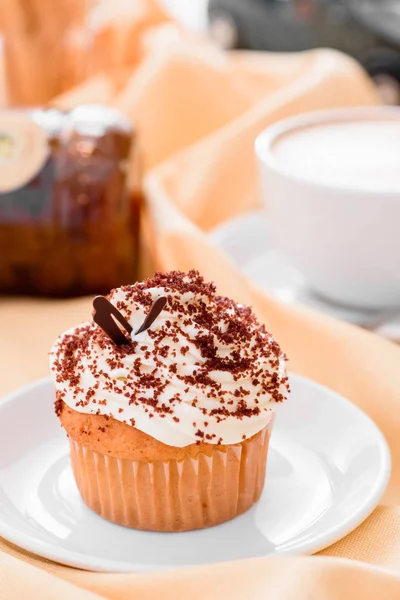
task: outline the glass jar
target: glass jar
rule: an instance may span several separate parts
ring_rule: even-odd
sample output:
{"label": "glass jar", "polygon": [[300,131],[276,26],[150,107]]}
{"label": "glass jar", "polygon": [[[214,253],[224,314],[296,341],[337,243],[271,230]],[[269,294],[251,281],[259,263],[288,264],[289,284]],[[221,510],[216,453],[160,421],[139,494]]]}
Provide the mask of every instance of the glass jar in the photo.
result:
{"label": "glass jar", "polygon": [[133,158],[137,151],[130,122],[110,108],[92,105],[78,107],[68,114],[51,109],[24,111],[1,111],[0,116],[0,292],[5,293],[56,296],[71,296],[109,292],[111,288],[136,281],[140,190],[131,184],[139,175]]}

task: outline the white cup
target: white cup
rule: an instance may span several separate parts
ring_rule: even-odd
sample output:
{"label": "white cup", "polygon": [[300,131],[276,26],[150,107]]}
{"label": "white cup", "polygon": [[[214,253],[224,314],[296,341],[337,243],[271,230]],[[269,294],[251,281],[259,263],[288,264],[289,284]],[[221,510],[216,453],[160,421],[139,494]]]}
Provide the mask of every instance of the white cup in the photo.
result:
{"label": "white cup", "polygon": [[272,235],[276,246],[305,277],[311,289],[333,301],[358,307],[374,309],[400,307],[400,109],[385,107],[368,107],[351,109],[337,109],[304,114],[278,122],[261,133],[255,142],[256,152],[260,162],[263,193]]}

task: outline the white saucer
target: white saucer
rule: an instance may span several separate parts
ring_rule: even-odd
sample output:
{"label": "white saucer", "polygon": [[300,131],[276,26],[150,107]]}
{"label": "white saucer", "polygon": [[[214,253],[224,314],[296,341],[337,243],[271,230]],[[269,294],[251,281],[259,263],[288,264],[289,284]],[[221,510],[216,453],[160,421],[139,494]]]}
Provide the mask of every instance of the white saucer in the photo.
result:
{"label": "white saucer", "polygon": [[[300,303],[326,313],[336,318],[360,325],[367,326],[376,322],[382,311],[363,310],[344,306],[333,303],[313,293],[308,286],[304,277],[281,256],[279,252],[273,247],[266,217],[264,211],[253,211],[226,222],[209,233],[210,242],[223,249],[233,260],[244,274],[258,286],[286,303]],[[392,339],[400,339],[400,318],[379,329],[379,334]],[[398,312],[400,314],[400,306]]]}
{"label": "white saucer", "polygon": [[69,464],[67,439],[53,411],[54,393],[51,381],[46,378],[0,401],[0,535],[17,545],[54,561],[90,570],[121,571],[152,570],[267,555],[290,555],[316,552],[341,538],[361,523],[375,508],[387,484],[390,471],[390,457],[387,445],[381,433],[370,419],[343,397],[308,380],[291,375],[292,393],[290,400],[279,408],[271,443],[266,487],[260,501],[247,513],[227,523],[205,530],[183,533],[155,533],[136,531],[109,523],[90,511],[81,501]]}

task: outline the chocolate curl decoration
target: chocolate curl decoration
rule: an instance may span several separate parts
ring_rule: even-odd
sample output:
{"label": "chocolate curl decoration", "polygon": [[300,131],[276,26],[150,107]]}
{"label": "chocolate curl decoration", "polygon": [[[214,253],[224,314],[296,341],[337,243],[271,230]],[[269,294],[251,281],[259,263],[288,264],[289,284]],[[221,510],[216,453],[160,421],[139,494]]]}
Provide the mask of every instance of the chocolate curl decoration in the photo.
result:
{"label": "chocolate curl decoration", "polygon": [[115,344],[119,346],[130,343],[130,339],[125,336],[117,324],[113,317],[117,320],[126,331],[131,334],[133,328],[114,305],[104,296],[98,296],[94,298],[93,303],[94,310],[93,319],[103,330]]}
{"label": "chocolate curl decoration", "polygon": [[[117,320],[129,335],[133,332],[133,328],[116,307],[104,296],[96,296],[93,301],[94,312],[93,319],[103,330],[114,343],[119,346],[128,344],[132,341],[125,336],[123,332],[118,325]],[[136,332],[135,335],[149,328],[163,309],[167,301],[167,297],[159,297],[153,304],[149,313],[142,324]]]}
{"label": "chocolate curl decoration", "polygon": [[149,328],[161,312],[165,306],[167,302],[167,297],[160,297],[154,302],[150,310],[143,323],[140,327],[135,333],[136,335]]}

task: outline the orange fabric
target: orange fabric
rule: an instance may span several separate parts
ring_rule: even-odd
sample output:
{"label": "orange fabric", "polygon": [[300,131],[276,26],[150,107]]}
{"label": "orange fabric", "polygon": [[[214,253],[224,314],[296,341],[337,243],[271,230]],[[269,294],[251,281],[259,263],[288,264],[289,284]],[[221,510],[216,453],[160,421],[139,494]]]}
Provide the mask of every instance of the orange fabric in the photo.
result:
{"label": "orange fabric", "polygon": [[101,71],[113,71],[124,66],[132,66],[138,63],[142,55],[142,36],[146,30],[169,20],[168,16],[158,3],[154,0],[117,0],[98,0],[96,7],[91,18],[91,26],[93,33],[93,41],[90,53],[90,70],[94,73]]}
{"label": "orange fabric", "polygon": [[[155,574],[94,574],[56,565],[0,541],[0,598],[101,598],[147,600],[155,598],[230,599],[261,598],[334,600],[355,598],[395,600],[400,596],[400,446],[399,441],[400,349],[388,342],[362,330],[302,307],[289,307],[262,293],[240,274],[227,256],[210,244],[206,231],[222,221],[259,206],[260,202],[253,146],[255,136],[270,123],[289,115],[318,108],[373,104],[378,101],[371,83],[353,60],[327,49],[292,55],[237,52],[227,56],[208,42],[170,23],[153,28],[141,27],[134,56],[121,52],[111,75],[100,75],[53,102],[72,107],[81,101],[103,101],[124,110],[136,124],[144,154],[147,200],[143,223],[144,247],[142,271],[147,272],[154,266],[163,269],[199,269],[207,279],[215,280],[220,292],[252,306],[291,358],[291,369],[312,378],[349,397],[376,421],[388,439],[393,459],[393,474],[384,500],[367,521],[347,537],[313,558],[261,559]],[[0,303],[0,389],[3,394],[47,373],[47,350],[59,332],[88,317],[91,300],[86,298],[67,301],[4,299]],[[21,344],[17,331],[23,332],[25,344]],[[151,13],[153,3],[146,5]]]}

